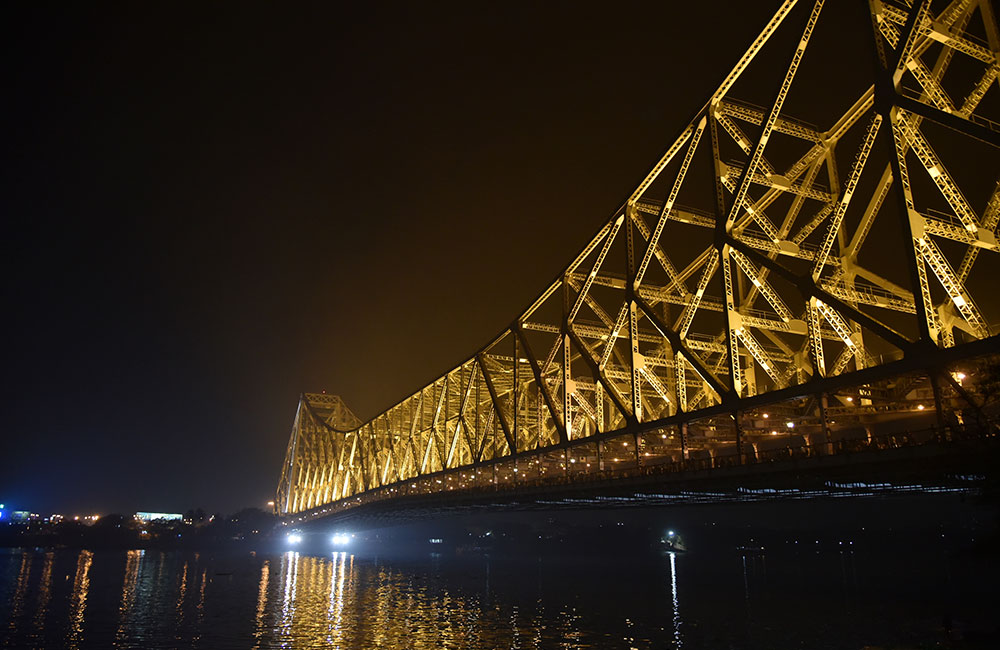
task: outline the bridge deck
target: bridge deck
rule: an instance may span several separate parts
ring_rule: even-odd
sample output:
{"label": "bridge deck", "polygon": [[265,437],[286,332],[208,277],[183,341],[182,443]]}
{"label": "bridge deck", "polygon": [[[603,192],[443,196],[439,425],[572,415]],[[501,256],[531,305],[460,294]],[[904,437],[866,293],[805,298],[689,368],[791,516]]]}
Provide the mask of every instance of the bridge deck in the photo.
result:
{"label": "bridge deck", "polygon": [[902,492],[977,491],[996,485],[1000,463],[1000,433],[992,429],[935,429],[840,443],[831,448],[792,447],[774,449],[764,456],[693,459],[626,469],[614,468],[595,473],[576,473],[511,482],[470,480],[444,473],[424,477],[407,485],[376,489],[337,504],[328,504],[286,519],[286,524],[302,526],[316,521],[324,525],[341,520],[374,519],[384,520],[421,518],[430,514],[478,509],[501,510],[507,508],[593,508],[677,505],[723,502],[813,498],[828,496],[869,496]]}

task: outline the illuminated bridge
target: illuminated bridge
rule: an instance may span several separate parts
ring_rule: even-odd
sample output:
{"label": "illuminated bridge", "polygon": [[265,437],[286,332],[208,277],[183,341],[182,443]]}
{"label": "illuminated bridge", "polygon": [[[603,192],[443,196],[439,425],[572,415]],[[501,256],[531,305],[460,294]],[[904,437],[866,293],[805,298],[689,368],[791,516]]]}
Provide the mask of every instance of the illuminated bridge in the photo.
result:
{"label": "illuminated bridge", "polygon": [[[1000,410],[1000,377],[997,225],[1000,220],[1000,123],[1000,36],[990,0],[814,2],[787,0],[714,92],[677,134],[648,174],[554,281],[500,333],[462,363],[367,422],[360,422],[336,395],[304,394],[298,406],[277,492],[277,507],[288,523],[338,516],[379,505],[403,508],[431,503],[502,503],[511,499],[612,493],[617,485],[631,494],[675,493],[699,482],[746,486],[757,476],[813,476],[828,489],[840,485],[823,472],[838,468],[877,483],[880,471],[906,480],[908,469],[930,467],[959,481],[978,469],[975,459],[995,458]],[[641,87],[623,100],[642,102]],[[676,60],[694,54],[663,54]]]}

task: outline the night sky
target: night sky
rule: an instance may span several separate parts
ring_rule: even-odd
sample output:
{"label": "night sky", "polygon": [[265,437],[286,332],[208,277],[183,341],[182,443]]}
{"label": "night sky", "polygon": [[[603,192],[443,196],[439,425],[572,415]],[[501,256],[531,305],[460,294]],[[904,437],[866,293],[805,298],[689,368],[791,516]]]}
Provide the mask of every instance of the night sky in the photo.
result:
{"label": "night sky", "polygon": [[550,282],[629,193],[762,27],[778,2],[736,3],[725,12],[715,3],[559,3],[443,3],[290,5],[127,3],[116,6],[9,4],[2,9],[3,148],[0,201],[3,229],[3,407],[0,411],[0,503],[37,512],[181,511],[195,507],[224,512],[264,504],[273,495],[300,391],[340,393],[360,418],[368,419],[466,358],[505,326]]}

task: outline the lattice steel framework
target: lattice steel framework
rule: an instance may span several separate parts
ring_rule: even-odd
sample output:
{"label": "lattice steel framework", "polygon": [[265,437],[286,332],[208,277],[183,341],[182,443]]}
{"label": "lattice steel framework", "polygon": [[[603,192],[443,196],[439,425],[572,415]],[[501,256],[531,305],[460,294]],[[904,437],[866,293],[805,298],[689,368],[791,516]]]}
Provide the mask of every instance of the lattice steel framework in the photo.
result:
{"label": "lattice steel framework", "polygon": [[279,511],[288,514],[313,509],[375,488],[546,448],[565,450],[574,441],[622,430],[638,432],[728,406],[755,395],[803,386],[931,350],[963,345],[995,334],[996,231],[1000,217],[1000,126],[988,118],[997,116],[1000,38],[990,1],[829,3],[785,1],[729,74],[625,202],[560,275],[514,322],[471,358],[362,426],[338,399],[323,395],[304,395],[296,417],[278,491]]}

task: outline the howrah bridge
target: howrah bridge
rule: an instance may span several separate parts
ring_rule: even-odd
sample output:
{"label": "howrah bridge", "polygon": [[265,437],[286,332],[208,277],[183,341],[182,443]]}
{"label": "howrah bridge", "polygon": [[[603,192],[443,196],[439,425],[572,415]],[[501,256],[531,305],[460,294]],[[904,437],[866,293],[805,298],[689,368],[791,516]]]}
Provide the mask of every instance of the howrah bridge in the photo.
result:
{"label": "howrah bridge", "polygon": [[990,0],[831,2],[786,0],[633,191],[554,280],[505,328],[468,359],[364,423],[335,394],[307,393],[300,398],[277,489],[276,510],[293,524],[379,507],[401,509],[437,503],[494,503],[614,492],[687,494],[691,484],[749,486],[757,476],[814,475],[832,490],[826,470],[857,468],[870,479],[878,468],[939,468],[954,480],[968,480],[977,459],[995,459],[1000,397],[998,224],[1000,201],[1000,34]]}

